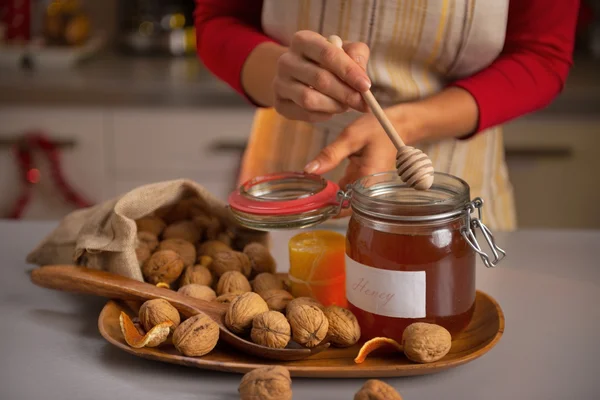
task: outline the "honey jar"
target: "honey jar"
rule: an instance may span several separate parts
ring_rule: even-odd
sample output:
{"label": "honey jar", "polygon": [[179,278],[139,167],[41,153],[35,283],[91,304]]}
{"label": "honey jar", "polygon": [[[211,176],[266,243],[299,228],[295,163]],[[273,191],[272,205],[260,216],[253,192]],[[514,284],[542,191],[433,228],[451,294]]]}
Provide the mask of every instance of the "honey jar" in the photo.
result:
{"label": "honey jar", "polygon": [[[274,174],[251,179],[230,195],[229,204],[232,215],[240,224],[253,229],[264,230],[293,229],[312,227],[337,215],[344,207],[352,210],[345,237],[344,283],[347,306],[356,316],[361,327],[363,341],[379,336],[399,339],[407,326],[415,322],[436,323],[448,329],[453,335],[464,330],[471,320],[475,306],[476,286],[476,257],[480,256],[486,267],[494,267],[505,257],[505,253],[495,242],[492,234],[481,220],[482,198],[471,199],[469,185],[460,178],[445,173],[435,173],[433,186],[428,190],[421,191],[408,187],[394,171],[365,176],[342,190],[334,183],[315,175],[294,172]],[[491,250],[491,256],[483,250],[475,232],[479,230]]]}

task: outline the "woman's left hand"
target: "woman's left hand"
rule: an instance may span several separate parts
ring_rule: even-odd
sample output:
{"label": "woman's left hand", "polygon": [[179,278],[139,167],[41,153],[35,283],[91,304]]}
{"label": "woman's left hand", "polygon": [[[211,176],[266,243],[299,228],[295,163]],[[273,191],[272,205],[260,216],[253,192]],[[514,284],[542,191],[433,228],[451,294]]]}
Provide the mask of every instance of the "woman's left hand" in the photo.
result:
{"label": "woman's left hand", "polygon": [[[397,151],[385,132],[375,117],[369,113],[360,117],[343,130],[333,142],[321,150],[317,157],[305,166],[305,173],[323,174],[333,169],[348,157],[349,162],[344,175],[339,183],[341,188],[364,176],[395,169],[395,162]],[[407,123],[402,123],[397,109],[390,111],[390,118],[394,113],[396,129],[408,146],[411,142]]]}

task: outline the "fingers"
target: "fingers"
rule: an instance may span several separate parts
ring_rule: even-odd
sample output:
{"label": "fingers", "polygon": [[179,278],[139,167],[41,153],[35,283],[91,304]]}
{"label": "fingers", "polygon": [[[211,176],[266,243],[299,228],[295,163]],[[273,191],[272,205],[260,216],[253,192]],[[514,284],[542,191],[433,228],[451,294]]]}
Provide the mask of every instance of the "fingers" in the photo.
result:
{"label": "fingers", "polygon": [[276,96],[274,108],[277,112],[289,119],[294,120],[307,121],[313,123],[322,122],[331,118],[334,114],[322,112],[312,112],[301,107],[293,101],[277,97]]}
{"label": "fingers", "polygon": [[343,47],[344,50],[348,56],[358,64],[363,70],[367,71],[367,65],[370,55],[370,50],[368,46],[364,43],[360,42],[346,42]]}
{"label": "fingers", "polygon": [[280,77],[296,80],[331,98],[336,100],[341,104],[347,105],[359,111],[364,111],[364,102],[360,93],[350,87],[343,82],[331,72],[301,58],[302,57],[291,52],[280,57],[279,61]]}
{"label": "fingers", "polygon": [[[291,51],[301,55],[316,63],[322,67],[330,71],[343,81],[354,89],[360,92],[365,92],[370,88],[371,83],[364,69],[349,55],[342,49],[337,48],[334,44],[330,43],[325,37],[310,31],[300,31],[295,34],[292,40],[290,47]],[[354,57],[365,56],[362,52]]]}
{"label": "fingers", "polygon": [[361,148],[360,144],[350,139],[346,133],[342,133],[331,143],[321,150],[314,160],[307,164],[304,170],[308,173],[323,174],[333,169],[349,156],[357,151]]}
{"label": "fingers", "polygon": [[327,113],[331,114],[345,112],[348,108],[346,105],[316,90],[297,81],[288,80],[276,78],[274,82],[275,91],[282,99],[291,100],[306,111],[315,112]]}

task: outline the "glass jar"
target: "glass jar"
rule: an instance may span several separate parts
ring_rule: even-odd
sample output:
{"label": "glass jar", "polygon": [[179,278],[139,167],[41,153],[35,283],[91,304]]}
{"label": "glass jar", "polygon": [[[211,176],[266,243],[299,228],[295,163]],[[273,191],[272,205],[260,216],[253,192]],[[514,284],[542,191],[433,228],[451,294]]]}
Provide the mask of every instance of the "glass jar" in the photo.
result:
{"label": "glass jar", "polygon": [[[452,175],[435,173],[433,186],[425,192],[408,187],[393,170],[359,179],[343,191],[333,183],[314,175],[299,173],[276,174],[252,179],[229,197],[230,208],[235,219],[246,227],[262,230],[293,229],[314,226],[338,214],[342,208],[350,207],[352,211],[346,234],[345,281],[347,306],[356,315],[362,330],[361,340],[382,336],[400,339],[404,329],[413,322],[429,322],[444,326],[453,334],[460,332],[469,324],[474,310],[476,291],[475,283],[476,256],[480,255],[486,267],[495,267],[506,254],[495,244],[492,234],[481,221],[482,199],[470,200],[470,189],[466,182]],[[475,235],[479,228],[492,251],[492,258],[483,251]],[[477,210],[479,215],[471,216]]]}

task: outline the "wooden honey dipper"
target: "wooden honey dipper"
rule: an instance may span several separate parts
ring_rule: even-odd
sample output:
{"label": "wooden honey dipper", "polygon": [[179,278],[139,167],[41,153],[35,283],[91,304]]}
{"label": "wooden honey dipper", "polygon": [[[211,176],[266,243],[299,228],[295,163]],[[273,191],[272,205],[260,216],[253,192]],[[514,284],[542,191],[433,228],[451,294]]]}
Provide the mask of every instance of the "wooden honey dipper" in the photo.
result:
{"label": "wooden honey dipper", "polygon": [[[408,185],[418,190],[428,190],[433,183],[434,177],[434,171],[432,163],[428,156],[420,150],[410,146],[406,146],[381,107],[369,89],[368,91],[361,93],[365,101],[398,151],[396,159],[396,168],[401,179]],[[343,42],[339,36],[333,35],[329,37],[329,42],[333,44],[338,48],[342,48]]]}

